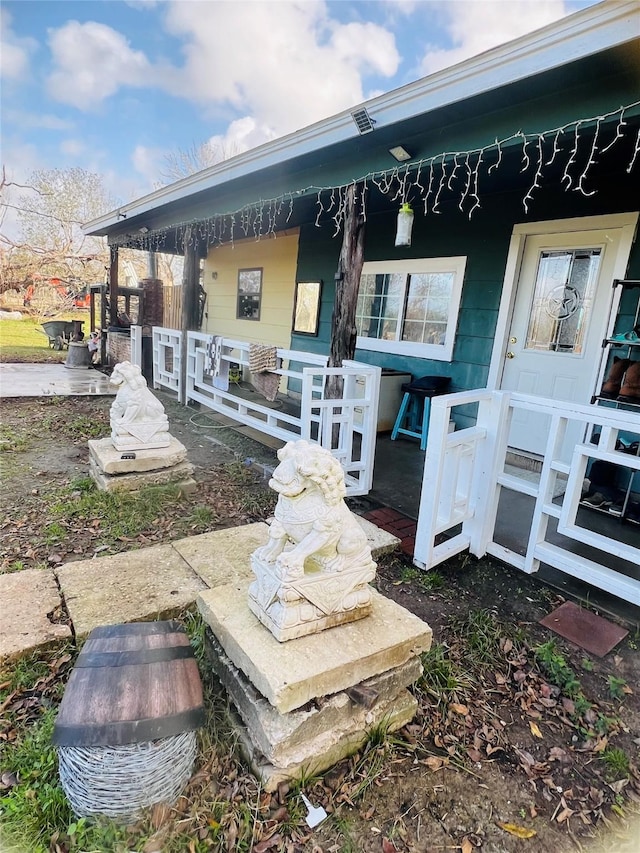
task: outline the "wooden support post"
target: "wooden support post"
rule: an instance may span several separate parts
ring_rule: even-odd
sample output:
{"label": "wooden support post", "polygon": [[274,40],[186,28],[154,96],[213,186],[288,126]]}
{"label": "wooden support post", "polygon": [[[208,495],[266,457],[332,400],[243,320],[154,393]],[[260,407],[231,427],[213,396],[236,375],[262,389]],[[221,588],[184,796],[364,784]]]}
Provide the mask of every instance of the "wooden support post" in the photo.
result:
{"label": "wooden support post", "polygon": [[[354,359],[356,344],[356,308],[359,285],[364,259],[364,245],[365,227],[363,214],[356,211],[356,196],[358,188],[354,183],[346,191],[343,239],[336,278],[334,307],[332,319],[329,367],[341,367],[344,359]],[[327,397],[336,398],[342,395],[342,376],[328,378]]]}
{"label": "wooden support post", "polygon": [[109,291],[109,326],[117,326],[118,302],[118,246],[110,245]]}
{"label": "wooden support post", "polygon": [[186,400],[187,354],[187,334],[189,330],[195,330],[199,329],[198,304],[199,262],[195,230],[192,226],[186,226],[184,234],[184,258],[182,296],[181,346],[180,351],[181,355],[180,402],[184,404]]}

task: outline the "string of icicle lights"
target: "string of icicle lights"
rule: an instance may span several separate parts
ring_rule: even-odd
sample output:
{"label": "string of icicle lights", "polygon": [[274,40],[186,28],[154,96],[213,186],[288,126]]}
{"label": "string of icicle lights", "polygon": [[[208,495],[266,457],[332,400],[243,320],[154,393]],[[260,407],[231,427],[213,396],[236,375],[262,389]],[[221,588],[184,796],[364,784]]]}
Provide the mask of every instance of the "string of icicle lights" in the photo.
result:
{"label": "string of icicle lights", "polygon": [[[459,190],[458,208],[470,218],[481,207],[480,182],[485,166],[487,176],[500,168],[503,161],[503,149],[521,143],[521,173],[531,170],[533,174],[531,185],[523,197],[523,206],[526,213],[536,190],[540,188],[545,169],[566,157],[560,182],[565,191],[576,191],[587,197],[595,194],[596,190],[588,186],[589,172],[599,154],[604,154],[625,136],[625,112],[640,105],[638,101],[602,115],[576,120],[556,128],[536,133],[518,132],[480,148],[464,151],[447,151],[428,158],[400,164],[388,170],[370,172],[339,186],[311,186],[287,192],[275,198],[258,200],[237,210],[204,218],[179,222],[163,229],[142,234],[124,234],[113,240],[113,245],[123,245],[147,251],[163,251],[168,234],[177,233],[178,244],[211,246],[251,237],[257,240],[276,234],[276,228],[285,228],[292,216],[296,199],[316,195],[316,226],[328,220],[333,222],[336,235],[341,229],[345,214],[348,187],[356,186],[358,211],[366,221],[367,213],[367,193],[374,187],[398,205],[409,201],[417,211],[422,207],[425,214],[439,214],[443,193]],[[630,174],[640,157],[640,129],[638,129],[632,154],[626,168]],[[617,124],[612,135],[608,124],[606,135],[601,125],[617,118]],[[584,146],[585,130],[595,126],[593,138]],[[568,145],[561,147],[561,140],[568,140]]]}

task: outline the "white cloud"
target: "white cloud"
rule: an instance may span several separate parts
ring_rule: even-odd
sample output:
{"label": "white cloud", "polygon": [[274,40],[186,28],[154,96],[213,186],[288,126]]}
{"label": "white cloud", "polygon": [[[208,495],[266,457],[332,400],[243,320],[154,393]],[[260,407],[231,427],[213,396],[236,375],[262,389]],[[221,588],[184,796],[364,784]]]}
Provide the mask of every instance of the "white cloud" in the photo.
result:
{"label": "white cloud", "polygon": [[373,23],[340,23],[329,16],[326,4],[320,0],[294,0],[290,2],[192,3],[177,1],[168,6],[167,25],[169,30],[185,39],[185,62],[181,71],[165,69],[164,85],[175,95],[189,96],[204,103],[226,105],[250,114],[263,130],[265,139],[288,132],[337,112],[363,100],[363,74],[370,72],[389,77],[396,72],[400,60],[392,33]]}
{"label": "white cloud", "polygon": [[165,166],[166,150],[156,147],[151,147],[137,144],[131,156],[132,163],[136,172],[144,179],[146,186],[145,192],[156,185],[163,168]]}
{"label": "white cloud", "polygon": [[454,46],[449,49],[428,49],[422,62],[421,71],[426,75],[459,62],[553,22],[569,13],[564,0],[500,0],[456,0],[458,1],[438,3],[438,17],[442,19]]}
{"label": "white cloud", "polygon": [[50,31],[49,37],[54,69],[47,83],[48,90],[52,97],[60,102],[72,105],[82,110],[90,110],[98,106],[103,99],[113,94],[123,85],[148,85],[149,63],[143,52],[133,50],[124,36],[106,25],[94,22],[80,23],[76,21],[70,21],[60,29]]}
{"label": "white cloud", "polygon": [[60,145],[60,149],[62,153],[69,157],[78,157],[86,151],[86,145],[82,140],[74,139],[66,139]]}
{"label": "white cloud", "polygon": [[220,155],[220,159],[226,159],[248,150],[274,138],[274,132],[266,126],[258,124],[252,116],[246,116],[230,123],[225,133],[212,136],[207,141],[211,149]]}
{"label": "white cloud", "polygon": [[30,56],[37,48],[37,41],[30,37],[18,37],[11,28],[11,16],[5,8],[0,8],[0,78],[19,80],[28,73]]}

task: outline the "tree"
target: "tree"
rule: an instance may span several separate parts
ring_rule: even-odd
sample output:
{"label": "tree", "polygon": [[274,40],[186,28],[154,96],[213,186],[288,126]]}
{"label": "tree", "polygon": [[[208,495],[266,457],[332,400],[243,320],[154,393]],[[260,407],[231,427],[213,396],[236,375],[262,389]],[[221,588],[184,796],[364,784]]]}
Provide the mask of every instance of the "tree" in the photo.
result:
{"label": "tree", "polygon": [[229,145],[209,140],[199,144],[194,143],[186,150],[179,150],[165,156],[165,170],[160,173],[162,178],[171,181],[178,180],[208,168],[234,156],[239,153],[238,147],[233,144]]}
{"label": "tree", "polygon": [[[58,278],[64,281],[85,284],[104,280],[108,257],[106,242],[103,238],[87,237],[82,233],[81,225],[116,207],[117,203],[105,189],[100,176],[79,168],[42,170],[34,172],[26,185],[18,185],[7,181],[3,170],[1,207],[3,211],[0,236],[0,245],[2,249],[2,288],[19,287],[43,279]],[[4,228],[4,215],[9,208],[16,212],[19,234],[11,237]],[[23,190],[14,204],[15,189]]]}

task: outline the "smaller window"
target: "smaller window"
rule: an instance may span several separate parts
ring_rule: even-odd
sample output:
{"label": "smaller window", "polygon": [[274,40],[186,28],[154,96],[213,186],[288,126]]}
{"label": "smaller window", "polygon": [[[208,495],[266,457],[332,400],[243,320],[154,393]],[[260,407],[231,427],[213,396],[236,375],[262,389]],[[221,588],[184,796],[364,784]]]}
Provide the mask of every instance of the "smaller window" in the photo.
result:
{"label": "smaller window", "polygon": [[240,269],[238,272],[238,288],[237,319],[260,320],[262,276],[263,271],[261,267],[254,269]]}

